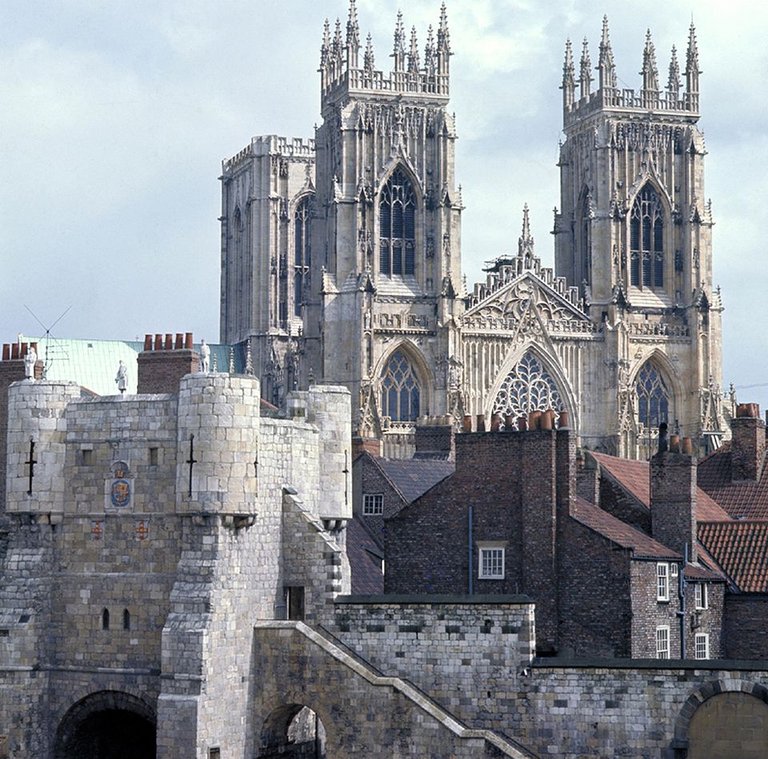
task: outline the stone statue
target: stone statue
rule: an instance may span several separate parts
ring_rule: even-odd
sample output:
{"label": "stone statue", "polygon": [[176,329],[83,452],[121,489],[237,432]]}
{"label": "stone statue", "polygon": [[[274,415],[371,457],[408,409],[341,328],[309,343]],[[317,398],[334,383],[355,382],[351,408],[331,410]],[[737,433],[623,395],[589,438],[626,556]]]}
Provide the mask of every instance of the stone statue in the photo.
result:
{"label": "stone statue", "polygon": [[24,357],[25,377],[31,380],[35,380],[35,365],[37,361],[37,355],[34,347],[30,345],[28,351]]}
{"label": "stone statue", "polygon": [[211,353],[210,348],[204,340],[201,340],[200,353],[200,372],[206,373],[210,371],[210,355]]}
{"label": "stone statue", "polygon": [[120,359],[115,381],[121,394],[124,394],[127,388],[127,368],[123,361]]}

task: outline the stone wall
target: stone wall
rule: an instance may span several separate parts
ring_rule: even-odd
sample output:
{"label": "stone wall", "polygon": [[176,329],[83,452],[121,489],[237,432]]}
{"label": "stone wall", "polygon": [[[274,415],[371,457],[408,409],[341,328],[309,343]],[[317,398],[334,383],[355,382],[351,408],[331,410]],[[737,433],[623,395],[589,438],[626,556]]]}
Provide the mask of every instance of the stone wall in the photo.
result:
{"label": "stone wall", "polygon": [[427,597],[350,597],[337,599],[333,632],[351,648],[382,672],[407,678],[452,713],[474,725],[498,729],[500,716],[509,710],[517,695],[519,672],[532,661],[535,649],[535,634],[532,603],[524,597],[487,596]]}

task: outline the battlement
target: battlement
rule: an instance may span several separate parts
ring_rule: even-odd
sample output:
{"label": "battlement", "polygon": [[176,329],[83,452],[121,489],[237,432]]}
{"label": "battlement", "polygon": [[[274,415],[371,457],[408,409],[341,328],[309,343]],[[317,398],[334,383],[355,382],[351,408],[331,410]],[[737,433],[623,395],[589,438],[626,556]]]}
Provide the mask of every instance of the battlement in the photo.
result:
{"label": "battlement", "polygon": [[277,135],[254,136],[250,143],[232,157],[222,161],[222,173],[227,175],[252,158],[260,156],[280,156],[291,159],[300,159],[314,161],[315,155],[315,139],[296,138],[289,138]]}
{"label": "battlement", "polygon": [[578,79],[574,63],[572,46],[569,39],[566,43],[562,85],[563,95],[564,127],[567,128],[597,112],[609,110],[627,113],[660,112],[677,116],[684,116],[689,120],[696,121],[699,115],[699,73],[698,54],[695,27],[691,24],[686,55],[686,65],[683,75],[686,83],[683,87],[676,48],[672,47],[667,84],[663,89],[660,85],[655,49],[649,29],[646,35],[641,74],[643,79],[640,90],[618,87],[615,67],[608,29],[608,19],[604,17],[599,53],[597,91],[592,91],[593,77],[587,39],[583,40]]}
{"label": "battlement", "polygon": [[346,29],[346,38],[342,38],[341,23],[337,18],[333,36],[327,19],[325,23],[320,59],[321,91],[323,100],[334,99],[336,95],[353,92],[364,92],[388,94],[414,94],[447,100],[449,93],[449,75],[450,41],[445,4],[442,5],[436,36],[430,24],[423,53],[423,66],[418,44],[416,29],[412,28],[407,52],[406,37],[402,13],[398,13],[394,34],[393,70],[388,74],[376,68],[372,39],[368,34],[361,67],[359,60],[360,36],[355,0],[350,0],[349,13]]}

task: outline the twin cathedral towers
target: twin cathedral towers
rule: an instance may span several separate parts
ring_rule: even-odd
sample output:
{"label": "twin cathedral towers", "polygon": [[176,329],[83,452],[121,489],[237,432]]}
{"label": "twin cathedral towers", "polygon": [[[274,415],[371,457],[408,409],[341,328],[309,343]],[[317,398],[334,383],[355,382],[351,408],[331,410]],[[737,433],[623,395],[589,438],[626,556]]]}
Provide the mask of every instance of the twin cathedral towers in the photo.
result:
{"label": "twin cathedral towers", "polygon": [[385,453],[404,452],[418,416],[481,414],[520,417],[535,409],[567,410],[582,446],[627,456],[647,456],[660,421],[699,441],[704,451],[719,443],[725,427],[721,407],[721,298],[712,285],[711,209],[704,199],[704,142],[699,127],[699,65],[695,31],[691,25],[684,63],[673,50],[666,84],[661,84],[651,35],[646,36],[640,91],[618,87],[607,23],[604,19],[597,66],[592,66],[586,40],[577,63],[567,42],[561,87],[565,138],[560,151],[561,199],[555,215],[555,271],[543,267],[534,252],[525,208],[517,254],[497,258],[488,264],[486,280],[467,292],[461,273],[461,194],[455,176],[456,125],[448,109],[451,45],[445,5],[422,50],[414,30],[408,35],[398,13],[390,73],[377,68],[370,36],[362,43],[354,0],[345,27],[325,25],[320,55],[321,121],[313,140],[258,137],[222,166],[221,341],[246,346],[266,399],[279,405],[286,392],[318,382],[346,385],[353,394],[354,424],[361,438],[381,438]]}

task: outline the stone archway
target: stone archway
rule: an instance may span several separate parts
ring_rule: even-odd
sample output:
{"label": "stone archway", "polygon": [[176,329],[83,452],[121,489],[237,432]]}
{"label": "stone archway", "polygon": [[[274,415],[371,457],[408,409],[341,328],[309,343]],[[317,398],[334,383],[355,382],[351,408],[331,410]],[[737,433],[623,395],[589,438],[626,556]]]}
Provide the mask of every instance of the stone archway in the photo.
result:
{"label": "stone archway", "polygon": [[265,721],[261,733],[259,759],[311,759],[326,759],[326,735],[324,727],[317,714],[309,707],[299,704],[287,704],[279,707],[272,711]]}
{"label": "stone archway", "polygon": [[727,682],[720,681],[707,684],[689,698],[681,713],[675,729],[677,746],[682,750],[678,754],[688,759],[762,759],[768,755],[768,689],[761,685],[745,682]]}
{"label": "stone archway", "polygon": [[55,759],[156,759],[156,716],[151,707],[139,698],[125,693],[113,691],[102,691],[88,696],[71,707],[62,720],[57,730],[54,753]]}

